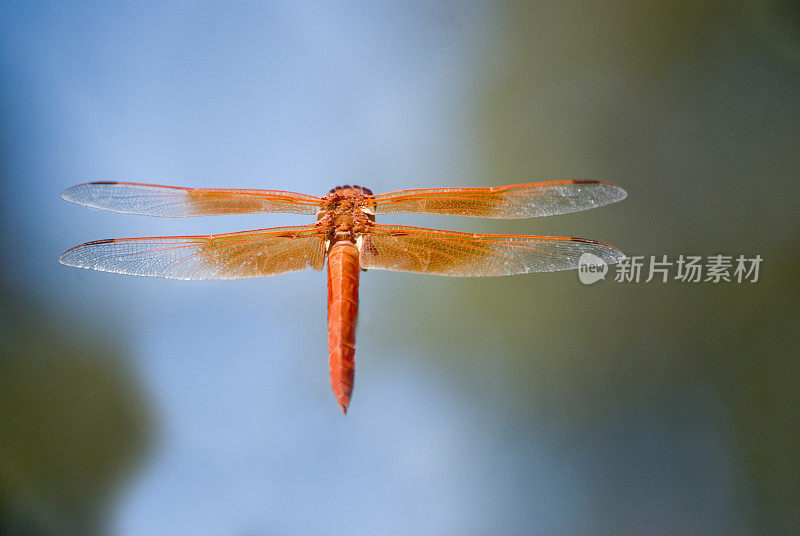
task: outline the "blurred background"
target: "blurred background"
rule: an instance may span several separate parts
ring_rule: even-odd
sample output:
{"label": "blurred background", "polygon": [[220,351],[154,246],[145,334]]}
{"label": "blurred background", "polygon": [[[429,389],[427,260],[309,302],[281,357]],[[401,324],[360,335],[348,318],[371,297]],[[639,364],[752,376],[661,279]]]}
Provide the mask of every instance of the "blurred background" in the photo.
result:
{"label": "blurred background", "polygon": [[[355,534],[786,534],[800,527],[800,447],[798,270],[800,266],[800,11],[796,2],[554,2],[430,3],[2,2],[0,21],[0,535],[321,534],[340,529]],[[536,220],[505,222],[407,215],[384,221],[475,232],[584,236],[614,244],[629,255],[762,255],[758,283],[580,283],[575,272],[474,280],[373,271],[362,274],[357,381],[350,413],[342,417],[328,386],[324,273],[308,272],[255,280],[194,282],[127,277],[68,268],[56,262],[63,250],[85,241],[112,237],[211,233],[307,223],[308,216],[264,215],[170,220],[106,213],[63,202],[58,193],[79,182],[114,179],[184,186],[282,189],[320,195],[335,185],[358,183],[379,192],[414,187],[496,185],[567,178],[598,178],[621,184],[630,194],[622,203],[583,213]]]}

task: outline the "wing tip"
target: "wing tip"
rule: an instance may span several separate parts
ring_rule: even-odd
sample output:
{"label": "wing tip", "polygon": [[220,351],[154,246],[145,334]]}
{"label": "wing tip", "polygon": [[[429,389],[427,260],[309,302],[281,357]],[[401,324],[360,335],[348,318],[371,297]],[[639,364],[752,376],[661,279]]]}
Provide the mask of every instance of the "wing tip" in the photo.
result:
{"label": "wing tip", "polygon": [[607,264],[616,264],[626,259],[627,257],[624,252],[613,246],[602,242],[590,239],[575,237],[569,237],[568,240],[577,242],[581,242],[585,244],[592,244],[596,248],[592,251],[586,251],[586,253],[590,253],[598,257]]}
{"label": "wing tip", "polygon": [[103,268],[92,266],[79,262],[76,257],[78,251],[86,246],[91,246],[110,243],[118,241],[120,239],[103,239],[89,242],[72,247],[65,251],[58,259],[59,263],[69,266],[90,269],[103,270]]}
{"label": "wing tip", "polygon": [[80,203],[79,199],[76,193],[84,185],[82,184],[68,188],[61,192],[60,197],[64,200],[69,202],[81,204]]}
{"label": "wing tip", "polygon": [[87,206],[96,207],[91,201],[94,193],[91,189],[98,186],[107,186],[121,184],[119,181],[94,181],[92,182],[87,182],[72,186],[64,190],[60,195],[61,198],[67,201]]}
{"label": "wing tip", "polygon": [[95,208],[101,208],[92,202],[92,198],[94,197],[94,193],[91,189],[97,186],[104,186],[120,184],[118,181],[96,181],[78,184],[68,188],[61,192],[60,197],[66,201]]}
{"label": "wing tip", "polygon": [[595,206],[602,206],[624,200],[628,195],[627,191],[618,185],[608,181],[592,179],[577,179],[563,182],[578,185],[590,185],[599,189],[598,194],[603,193],[594,199]]}
{"label": "wing tip", "polygon": [[[628,194],[626,190],[618,185],[607,181],[597,180],[587,181],[585,183],[594,184],[602,188],[603,192],[603,198],[598,200],[597,206],[601,206],[621,201],[627,198]],[[579,181],[578,183],[583,183]]]}
{"label": "wing tip", "polygon": [[622,251],[615,247],[600,242],[596,242],[598,249],[592,253],[601,259],[605,263],[609,265],[617,264],[625,260],[627,257]]}
{"label": "wing tip", "polygon": [[605,183],[614,193],[609,202],[612,203],[621,201],[625,199],[628,195],[627,191],[623,188],[615,184],[609,183]]}
{"label": "wing tip", "polygon": [[72,267],[81,268],[87,268],[87,267],[79,263],[74,259],[74,255],[71,253],[77,248],[71,248],[63,253],[58,259],[58,262],[63,265]]}
{"label": "wing tip", "polygon": [[607,252],[610,256],[609,259],[603,259],[608,264],[616,264],[623,261],[628,257],[622,251],[612,246],[607,246],[608,248]]}

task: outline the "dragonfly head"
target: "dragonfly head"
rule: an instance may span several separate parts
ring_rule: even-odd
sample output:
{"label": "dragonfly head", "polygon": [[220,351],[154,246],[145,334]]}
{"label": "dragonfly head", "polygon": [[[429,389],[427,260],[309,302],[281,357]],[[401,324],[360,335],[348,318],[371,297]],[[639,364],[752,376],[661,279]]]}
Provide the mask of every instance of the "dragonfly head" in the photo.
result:
{"label": "dragonfly head", "polygon": [[354,191],[363,195],[373,195],[373,192],[368,188],[362,186],[356,185],[345,185],[332,188],[329,192],[331,195],[336,193],[341,194],[345,194],[346,191]]}

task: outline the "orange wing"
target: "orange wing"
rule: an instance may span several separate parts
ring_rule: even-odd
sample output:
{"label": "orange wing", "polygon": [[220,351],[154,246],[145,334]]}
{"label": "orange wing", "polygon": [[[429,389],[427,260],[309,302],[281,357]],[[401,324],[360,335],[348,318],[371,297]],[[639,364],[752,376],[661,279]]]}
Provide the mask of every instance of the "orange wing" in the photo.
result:
{"label": "orange wing", "polygon": [[590,180],[566,180],[497,187],[447,188],[403,190],[386,193],[373,196],[371,204],[377,214],[404,213],[409,212],[506,219],[525,218],[560,214],[585,210],[622,200],[628,195],[624,189],[609,183]]}
{"label": "orange wing", "polygon": [[310,214],[316,214],[322,200],[320,197],[291,192],[244,189],[218,189],[190,188],[122,182],[94,182],[74,186],[60,194],[65,200],[90,207],[116,212],[164,217],[177,217],[274,212]]}
{"label": "orange wing", "polygon": [[94,241],[70,249],[61,256],[60,262],[71,266],[132,275],[160,277],[178,279],[233,279],[265,276],[308,269],[321,270],[324,264],[325,253],[324,242],[313,225],[275,228],[205,236],[187,236],[128,238]]}
{"label": "orange wing", "polygon": [[577,268],[582,254],[591,253],[611,265],[624,259],[624,254],[615,248],[592,240],[564,237],[475,234],[404,226],[374,224],[363,236],[360,253],[361,268],[414,272],[457,277],[501,276],[538,272],[547,272],[573,269]]}

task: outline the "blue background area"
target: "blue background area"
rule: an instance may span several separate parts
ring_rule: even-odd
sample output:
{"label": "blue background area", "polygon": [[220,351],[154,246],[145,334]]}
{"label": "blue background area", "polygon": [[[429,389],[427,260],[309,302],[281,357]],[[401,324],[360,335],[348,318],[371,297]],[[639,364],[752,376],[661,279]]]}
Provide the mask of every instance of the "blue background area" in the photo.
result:
{"label": "blue background area", "polygon": [[[318,534],[344,530],[351,534],[743,533],[757,527],[785,528],[798,518],[798,508],[779,500],[798,490],[796,479],[781,479],[781,461],[797,444],[797,434],[783,434],[796,415],[796,311],[797,222],[798,62],[795,13],[738,4],[725,10],[620,6],[586,10],[553,4],[397,3],[98,3],[13,2],[0,5],[0,133],[2,144],[2,269],[5,286],[44,314],[101,337],[118,348],[123,383],[137,394],[129,409],[154,431],[122,466],[119,484],[108,488],[102,510],[86,518],[103,534]],[[376,192],[427,186],[496,185],[535,180],[590,177],[613,180],[630,190],[630,198],[617,206],[541,222],[490,222],[426,216],[395,216],[390,222],[471,231],[588,236],[640,255],[721,254],[765,256],[761,286],[579,284],[575,273],[476,281],[371,271],[362,276],[356,387],[350,412],[343,418],[328,388],[324,273],[306,272],[266,279],[191,282],[127,277],[67,268],[56,263],[63,250],[82,242],[109,237],[202,234],[308,223],[308,217],[281,214],[169,220],[94,211],[64,202],[57,195],[68,186],[94,180],[125,180],[178,186],[264,188],[321,195],[336,184],[363,184]],[[4,494],[40,534],[51,533],[60,508],[11,486]],[[753,325],[772,314],[772,328]]]}

